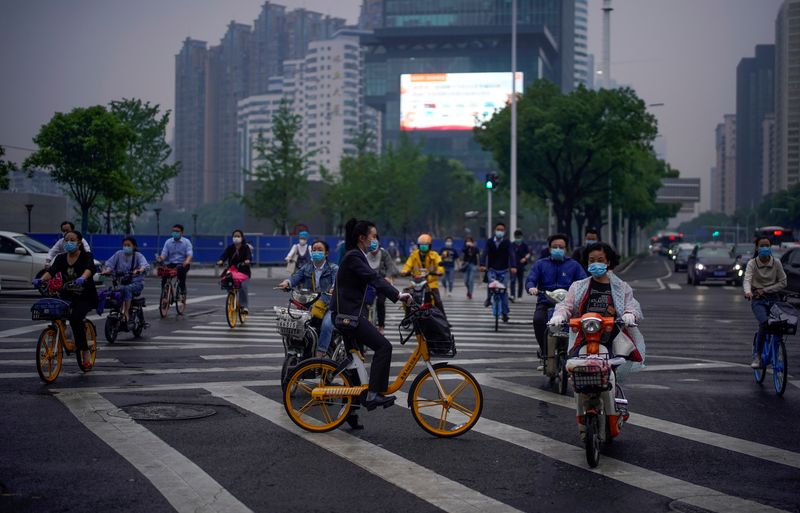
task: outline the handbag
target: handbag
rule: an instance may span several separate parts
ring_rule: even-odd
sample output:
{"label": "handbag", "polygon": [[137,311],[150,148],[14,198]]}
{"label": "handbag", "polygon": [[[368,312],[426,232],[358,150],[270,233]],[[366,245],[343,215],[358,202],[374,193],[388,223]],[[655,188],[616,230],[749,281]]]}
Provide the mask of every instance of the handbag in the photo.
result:
{"label": "handbag", "polygon": [[360,315],[365,302],[367,289],[365,287],[365,293],[357,315],[350,315],[339,313],[339,288],[337,283],[336,288],[336,298],[337,312],[334,321],[334,325],[339,331],[346,330],[353,330],[358,327],[360,320]]}

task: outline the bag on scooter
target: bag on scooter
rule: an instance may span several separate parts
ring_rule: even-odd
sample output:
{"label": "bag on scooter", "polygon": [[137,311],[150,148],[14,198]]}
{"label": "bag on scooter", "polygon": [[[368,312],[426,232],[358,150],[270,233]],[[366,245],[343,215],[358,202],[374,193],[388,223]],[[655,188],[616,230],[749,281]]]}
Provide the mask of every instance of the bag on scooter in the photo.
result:
{"label": "bag on scooter", "polygon": [[769,330],[773,333],[788,335],[793,335],[797,332],[798,318],[798,311],[794,306],[787,302],[775,302],[770,309],[768,321]]}

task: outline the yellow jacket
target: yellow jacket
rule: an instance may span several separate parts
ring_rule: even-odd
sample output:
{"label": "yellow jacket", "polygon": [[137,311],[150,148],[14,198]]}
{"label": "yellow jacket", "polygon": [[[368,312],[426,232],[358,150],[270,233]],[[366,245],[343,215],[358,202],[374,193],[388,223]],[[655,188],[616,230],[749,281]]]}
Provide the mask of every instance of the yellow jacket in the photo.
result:
{"label": "yellow jacket", "polygon": [[419,249],[412,252],[406,261],[401,272],[405,274],[417,275],[422,269],[426,269],[428,272],[427,278],[428,284],[431,289],[438,289],[439,274],[443,274],[444,272],[440,255],[435,251],[431,250],[427,252],[424,263],[422,262]]}

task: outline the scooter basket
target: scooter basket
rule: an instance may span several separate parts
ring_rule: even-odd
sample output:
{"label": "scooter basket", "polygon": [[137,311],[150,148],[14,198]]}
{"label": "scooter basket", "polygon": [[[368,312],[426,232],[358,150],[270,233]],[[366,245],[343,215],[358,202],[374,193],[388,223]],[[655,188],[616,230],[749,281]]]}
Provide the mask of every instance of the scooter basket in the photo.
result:
{"label": "scooter basket", "polygon": [[609,378],[611,370],[606,362],[597,362],[592,365],[578,366],[573,368],[571,372],[574,391],[577,393],[595,393],[607,391],[611,389]]}
{"label": "scooter basket", "polygon": [[52,320],[63,319],[68,317],[70,309],[70,303],[61,299],[51,298],[44,298],[37,301],[31,308],[32,320]]}
{"label": "scooter basket", "polygon": [[276,319],[276,326],[280,335],[292,339],[302,339],[304,335],[306,323],[310,318],[310,313],[306,311],[293,311],[291,316],[286,308],[279,308],[275,307]]}

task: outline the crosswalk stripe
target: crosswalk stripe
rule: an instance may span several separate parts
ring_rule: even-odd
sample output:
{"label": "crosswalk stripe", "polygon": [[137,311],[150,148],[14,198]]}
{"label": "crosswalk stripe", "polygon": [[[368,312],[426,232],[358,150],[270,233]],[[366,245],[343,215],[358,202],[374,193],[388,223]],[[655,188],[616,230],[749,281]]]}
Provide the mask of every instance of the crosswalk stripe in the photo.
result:
{"label": "crosswalk stripe", "polygon": [[242,513],[252,513],[251,509],[244,505],[197,465],[151,432],[128,417],[111,416],[107,413],[118,408],[95,392],[75,392],[63,390],[57,397],[83,425],[117,452],[146,477],[165,498],[179,513],[211,512]]}
{"label": "crosswalk stripe", "polygon": [[682,288],[679,284],[669,282],[671,283],[667,283],[667,287],[672,290],[679,290]]}
{"label": "crosswalk stripe", "polygon": [[[34,357],[29,359],[19,360],[0,360],[0,365],[12,366],[31,365],[35,365]],[[116,364],[121,362],[118,359],[114,358],[96,358],[95,363],[100,364],[114,363]]]}
{"label": "crosswalk stripe", "polygon": [[[754,442],[708,431],[654,417],[639,414],[633,411],[628,423],[653,430],[662,433],[750,456],[760,459],[800,469],[800,454],[790,451]],[[483,385],[499,390],[560,406],[574,410],[575,406],[574,399],[569,397],[521,385],[484,374],[476,374],[476,378]]]}
{"label": "crosswalk stripe", "polygon": [[211,394],[261,417],[311,443],[329,451],[364,469],[398,487],[445,511],[454,513],[471,512],[490,512],[494,513],[511,512],[520,513],[517,509],[482,494],[468,487],[445,477],[385,449],[340,431],[317,434],[303,431],[292,423],[281,404],[243,387],[229,386],[206,388]]}

